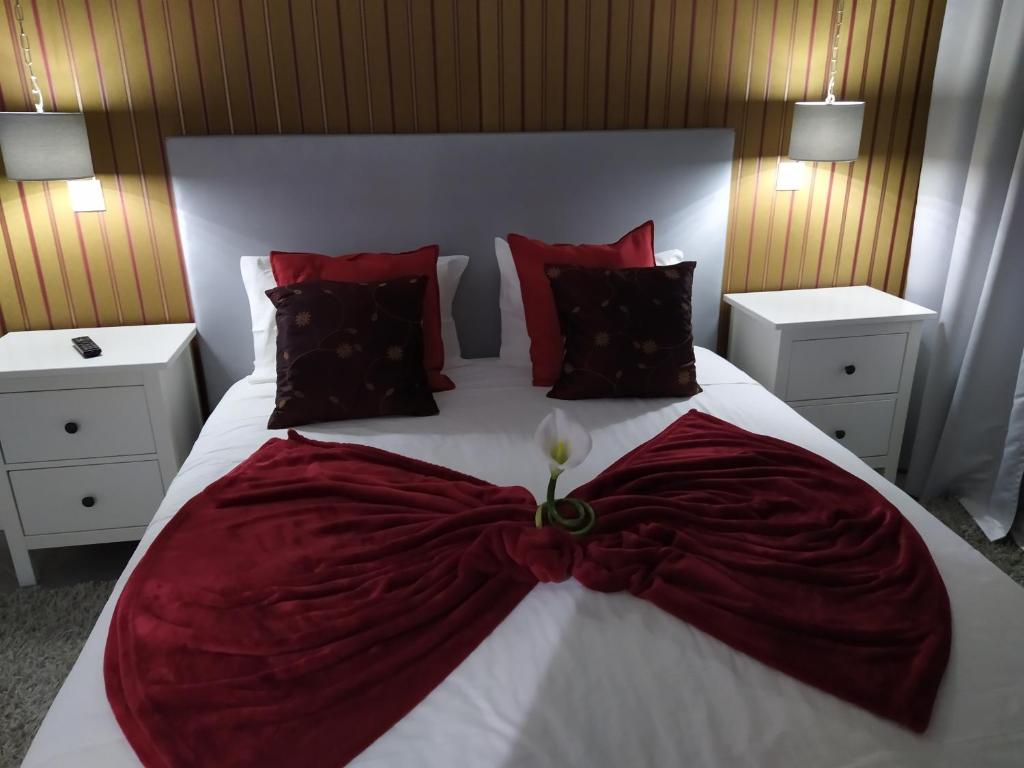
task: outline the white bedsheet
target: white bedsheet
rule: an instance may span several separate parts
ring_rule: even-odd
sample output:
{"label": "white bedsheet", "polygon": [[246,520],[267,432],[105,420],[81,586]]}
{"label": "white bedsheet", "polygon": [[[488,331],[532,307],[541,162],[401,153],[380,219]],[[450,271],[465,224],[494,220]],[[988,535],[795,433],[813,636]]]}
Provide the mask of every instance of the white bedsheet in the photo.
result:
{"label": "white bedsheet", "polygon": [[[489,359],[452,370],[458,389],[437,395],[442,414],[429,418],[399,418],[319,425],[300,431],[314,438],[365,443],[451,467],[496,483],[524,485],[540,496],[547,474],[528,448],[536,424],[557,403],[591,428],[595,447],[589,459],[559,482],[565,492],[593,477],[614,460],[654,435],[689,408],[698,408],[753,431],[777,436],[817,452],[869,482],[898,507],[924,537],[945,580],[953,610],[953,651],[928,732],[920,736],[770,669],[633,596],[594,594],[572,581],[538,586],[482,645],[422,703],[353,762],[354,766],[470,766],[725,767],[1024,766],[1024,591],[907,496],[726,361],[705,350],[698,350],[698,375],[706,391],[686,402],[622,400],[556,403],[528,383],[528,372]],[[248,456],[272,434],[264,427],[273,402],[273,384],[236,383],[212,415],[110,599],[34,741],[24,765],[108,768],[139,765],[106,703],[101,660],[111,613],[124,580],[160,529],[187,500]]]}

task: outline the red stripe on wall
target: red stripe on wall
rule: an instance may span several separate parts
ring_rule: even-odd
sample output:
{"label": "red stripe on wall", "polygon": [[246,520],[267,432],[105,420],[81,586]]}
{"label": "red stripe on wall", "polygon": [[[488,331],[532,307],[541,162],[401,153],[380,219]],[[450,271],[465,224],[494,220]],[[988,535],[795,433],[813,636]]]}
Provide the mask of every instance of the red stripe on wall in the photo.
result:
{"label": "red stripe on wall", "polygon": [[416,92],[416,84],[417,80],[416,73],[416,65],[414,27],[411,6],[407,0],[406,6],[407,41],[409,52],[409,63],[410,89],[412,105],[413,131],[419,133],[419,117],[418,102]]}
{"label": "red stripe on wall", "polygon": [[[610,118],[609,114],[610,104],[611,55],[606,56],[604,72],[604,115],[602,127],[607,130],[609,125]],[[611,47],[612,33],[612,11],[610,2],[607,9],[607,17],[605,35],[605,47],[608,51]]]}
{"label": "red stripe on wall", "polygon": [[74,217],[77,236],[80,248],[83,255],[83,266],[94,317],[94,326],[101,327],[103,323],[99,309],[94,288],[92,273],[88,258],[86,257],[87,249],[81,224],[80,215],[82,214],[75,213]]}
{"label": "red stripe on wall", "polygon": [[238,0],[239,25],[242,43],[242,51],[245,64],[247,93],[249,97],[250,113],[254,132],[259,132],[259,125],[257,117],[255,93],[252,75],[250,50],[248,40],[248,34],[245,19],[245,15],[242,0]]}
{"label": "red stripe on wall", "polygon": [[[57,107],[57,100],[47,54],[47,50],[43,32],[41,26],[36,25],[36,29],[38,36],[38,45],[40,56],[43,62],[46,81],[50,95],[50,103],[54,111],[59,111]],[[37,0],[32,0],[32,6],[34,16],[37,20],[40,16],[38,9]]]}
{"label": "red stripe on wall", "polygon": [[33,224],[29,212],[23,183],[18,182],[17,187],[26,226],[36,274],[47,319],[48,327],[53,327],[53,323],[48,294],[42,270],[40,258],[35,236]]}
{"label": "red stripe on wall", "polygon": [[[388,5],[387,0],[383,2],[384,10],[384,58],[387,62],[387,92],[388,108],[391,112],[391,131],[397,131],[397,119],[394,112],[394,74],[391,59],[391,20],[387,10]],[[414,53],[410,51],[410,57]]]}
{"label": "red stripe on wall", "polygon": [[708,64],[708,70],[705,85],[704,112],[701,125],[710,125],[710,106],[712,74],[714,70],[715,60],[715,49],[714,42],[717,29],[717,15],[718,5],[717,0],[711,4],[711,26],[709,34],[709,40],[711,41]]}
{"label": "red stripe on wall", "polygon": [[[648,29],[646,68],[647,69],[646,86],[644,97],[644,119],[643,123],[645,128],[650,128],[650,110],[652,79],[651,74],[653,59],[653,47],[655,12],[655,4],[656,0],[651,0]],[[671,49],[669,49],[668,64],[670,73],[671,61]]]}
{"label": "red stripe on wall", "polygon": [[[102,326],[102,319],[97,300],[88,250],[78,213],[74,213],[74,222],[82,259],[82,265],[86,280],[88,292],[96,326]],[[82,110],[82,103],[77,61],[71,41],[66,19],[66,14],[63,4],[63,0],[58,0],[57,8],[61,24],[62,35],[68,59],[69,67],[76,95],[77,107]]]}
{"label": "red stripe on wall", "polygon": [[[908,12],[908,22],[906,26],[901,53],[895,98],[897,114],[892,118],[887,144],[881,188],[884,194],[887,188],[896,130],[898,125],[896,118],[901,104],[906,66],[906,52],[911,28],[910,23],[915,12],[916,0],[911,0]],[[875,229],[873,236],[867,276],[868,282],[871,283],[874,272],[882,216],[876,216]]]}
{"label": "red stripe on wall", "polygon": [[[43,194],[52,233],[55,254],[61,279],[61,287],[67,304],[69,317],[73,325],[78,325],[76,312],[71,292],[66,260],[49,187],[49,182],[43,182]],[[46,79],[49,87],[51,108],[55,111],[60,110],[54,88],[45,38],[41,25],[37,26],[39,54],[43,64]],[[38,8],[36,0],[32,0],[33,12],[38,19]]]}
{"label": "red stripe on wall", "polygon": [[[159,136],[165,135],[161,122],[159,110],[155,108],[158,101],[153,73],[151,53],[146,30],[144,8],[141,0],[137,0],[137,7],[140,15],[141,27],[141,36],[146,64],[148,77],[150,96],[154,104],[154,118]],[[167,165],[166,146],[165,142],[161,140],[160,145],[162,166],[166,191],[173,211],[173,191],[170,177],[166,172]],[[186,275],[186,270],[182,244],[177,225],[173,226],[175,253],[181,275]],[[190,291],[186,289],[184,293],[184,297],[189,319],[194,317]],[[160,277],[162,286],[165,279],[161,270]],[[152,211],[148,208],[150,219],[152,228]],[[165,302],[165,315],[170,319],[166,312],[166,299]],[[154,251],[155,257],[158,252]]]}
{"label": "red stripe on wall", "polygon": [[[187,131],[184,114],[179,75],[177,57],[171,34],[171,26],[168,3],[163,3],[162,7],[164,22],[165,37],[170,55],[171,71],[179,117],[180,131],[181,135],[186,135]],[[64,0],[59,0],[62,7]],[[66,16],[63,21],[66,27]]]}
{"label": "red stripe on wall", "polygon": [[[821,274],[822,270],[827,228],[831,206],[831,199],[834,187],[837,164],[831,162],[829,172],[829,182],[827,190],[822,229],[821,243],[819,249],[815,283],[815,287],[821,287]],[[852,25],[848,25],[847,39],[846,43],[848,56],[851,46],[853,30]],[[823,89],[827,88],[830,69],[830,60],[826,65],[826,70],[823,77]],[[837,32],[835,21],[832,22],[829,41],[830,46]],[[848,66],[844,71],[849,72]]]}
{"label": "red stripe on wall", "polygon": [[434,96],[434,113],[435,121],[434,128],[435,132],[440,132],[440,127],[441,113],[439,92],[440,92],[437,60],[438,58],[436,16],[435,0],[430,0],[430,28],[432,60],[432,77]]}
{"label": "red stripe on wall", "polygon": [[[739,184],[743,174],[744,155],[743,155],[746,139],[747,120],[743,120],[739,128],[736,143],[737,150],[735,159],[737,186],[737,193],[732,195],[734,199],[731,204],[729,219],[735,221],[739,204],[738,193]],[[729,88],[731,81],[738,7],[738,0],[734,0],[728,60],[726,76],[725,105],[723,121],[727,126],[730,101]],[[749,113],[749,92],[752,69],[753,45],[751,45],[748,55],[748,62],[744,84],[744,117]],[[736,227],[727,227],[727,253],[735,253]],[[728,260],[725,268],[726,284],[731,284],[733,270],[736,266],[734,258]],[[754,0],[754,5],[751,17],[751,32],[756,22],[758,7],[758,0]],[[744,270],[744,286],[749,278],[749,262]],[[756,190],[757,177],[755,173],[755,188]]]}
{"label": "red stripe on wall", "polygon": [[[787,69],[783,92],[783,103],[788,104],[792,73],[794,44],[796,33],[796,24],[798,16],[798,9],[794,6],[792,13],[787,60]],[[777,195],[773,195],[769,217],[769,232],[767,248],[767,253],[769,257],[772,252],[772,242],[774,235],[774,225]],[[791,193],[788,200],[789,204],[784,239],[784,243],[788,246],[792,221],[793,201],[795,193]],[[785,141],[790,133],[786,128],[785,113],[783,119],[783,129],[780,133],[777,148],[777,154],[780,160],[785,153]],[[784,245],[782,256],[778,289],[782,289],[785,280],[788,252]],[[763,282],[763,287],[767,288],[767,273]],[[765,264],[766,273],[769,261],[766,257]]]}
{"label": "red stripe on wall", "polygon": [[[525,11],[524,0],[520,0],[519,7],[519,63],[520,91],[520,130],[526,130],[526,92],[527,88],[525,48],[526,44],[525,29]],[[541,108],[543,112],[544,90],[544,82],[546,78],[546,70],[543,59],[544,46],[542,41],[541,50],[542,59],[541,66]],[[542,11],[542,29],[546,14]]]}
{"label": "red stripe on wall", "polygon": [[[724,99],[724,112],[722,123],[727,126],[729,125],[729,114],[730,100],[728,90],[731,81],[734,56],[737,16],[738,16],[739,0],[734,0],[733,5],[733,11],[730,32],[730,39],[728,51],[726,72],[725,76],[726,90],[723,95]],[[754,9],[752,14],[752,18],[756,19],[758,0],[754,0]],[[748,75],[746,85],[746,89],[749,94],[749,79],[750,69],[748,63]]]}
{"label": "red stripe on wall", "polygon": [[462,87],[462,63],[459,20],[458,7],[452,6],[453,47],[455,62],[455,87],[457,124],[458,130],[464,130],[464,117]]}
{"label": "red stripe on wall", "polygon": [[[888,20],[879,82],[884,83],[888,64],[889,43],[891,38],[895,6],[894,4],[890,9]],[[874,157],[874,151],[877,137],[880,112],[876,108],[868,151],[869,160]],[[854,249],[854,270],[856,267],[856,261],[859,254],[865,217],[861,216],[858,223]],[[870,162],[868,166],[864,183],[864,193],[862,197],[862,210],[866,202],[874,163]]]}
{"label": "red stripe on wall", "polygon": [[563,53],[562,94],[562,117],[561,126],[563,130],[567,129],[568,123],[567,116],[569,97],[568,98],[569,70],[569,5],[572,0],[563,0]]}
{"label": "red stripe on wall", "polygon": [[[674,69],[673,62],[674,58],[676,15],[676,4],[673,0],[670,5],[668,51],[666,65],[665,95],[663,109],[664,118],[662,127],[668,128],[671,124],[671,108],[672,88]],[[685,126],[685,116],[688,105],[689,77],[688,71],[686,85],[686,95],[684,105],[684,118],[683,123]]]}
{"label": "red stripe on wall", "polygon": [[829,179],[826,197],[826,203],[824,211],[824,217],[825,225],[823,225],[822,238],[819,249],[814,288],[822,287],[820,283],[824,250],[825,246],[825,226],[827,223],[831,205],[831,198],[834,182],[835,163],[831,163],[831,168],[829,172]]}
{"label": "red stripe on wall", "polygon": [[[775,226],[775,214],[778,195],[771,195],[767,222],[767,227],[765,257],[762,271],[761,290],[768,289],[767,280]],[[788,102],[789,86],[791,76],[793,48],[792,44],[796,26],[796,15],[795,9],[791,19],[785,80],[783,88],[783,103]],[[764,112],[760,149],[763,154],[769,102],[769,94],[768,85],[770,76],[766,81]],[[774,0],[773,17],[773,32],[772,39],[774,44],[776,18],[778,10],[778,0]],[[782,149],[782,142],[784,134],[780,134],[779,142],[776,148],[776,156],[781,155]],[[785,269],[785,253],[781,266],[783,276]]]}
{"label": "red stripe on wall", "polygon": [[317,5],[314,1],[311,6],[313,28],[315,56],[317,64],[317,75],[323,125],[323,131],[326,135],[330,132],[323,73],[323,62],[320,38],[320,30]]}
{"label": "red stripe on wall", "polygon": [[300,125],[301,132],[306,133],[305,116],[299,72],[298,47],[296,43],[293,10],[293,5],[289,2],[287,5],[288,12],[287,16],[292,52],[292,61],[294,72],[294,81],[296,99],[298,106]]}
{"label": "red stripe on wall", "polygon": [[[193,51],[195,59],[197,72],[197,78],[200,94],[200,98],[202,106],[204,133],[209,133],[209,119],[207,107],[207,102],[202,74],[202,65],[200,57],[198,38],[194,11],[193,0],[188,0],[188,13],[193,44]],[[98,58],[98,47],[97,49],[97,60]],[[95,45],[95,35],[94,37],[94,47]]]}
{"label": "red stripe on wall", "polygon": [[[139,171],[138,175],[140,181],[152,256],[156,274],[159,294],[165,322],[170,320],[166,290],[155,227],[145,165],[143,161],[138,125],[127,67],[124,56],[123,36],[120,17],[115,4],[112,0],[111,7],[117,44],[118,57],[125,90],[132,133],[134,152]],[[152,78],[150,73],[150,83]]]}
{"label": "red stripe on wall", "polygon": [[482,131],[484,124],[483,74],[482,57],[482,40],[483,38],[481,16],[480,12],[481,8],[480,0],[477,0],[476,7],[477,58],[477,75],[478,97],[478,130]]}
{"label": "red stripe on wall", "polygon": [[50,188],[50,182],[43,182],[43,194],[53,238],[55,254],[61,278],[61,283],[71,323],[74,327],[79,325],[76,311],[70,287],[66,259],[55,213]]}
{"label": "red stripe on wall", "polygon": [[[836,278],[842,253],[849,208],[849,202],[852,190],[851,178],[855,167],[855,163],[849,166],[846,175],[846,185],[838,238],[838,248],[833,269],[832,285],[836,285]],[[861,79],[861,84],[857,98],[863,101],[866,78],[867,63],[870,57],[871,43],[871,32],[873,28],[875,16],[875,5],[873,1],[867,27],[868,33],[865,46],[864,59],[864,72]],[[854,6],[849,19],[849,28],[851,40],[856,26],[856,6]],[[849,68],[844,66],[841,93],[845,95],[847,87]],[[866,160],[869,168],[872,161],[870,154]],[[847,62],[849,59],[850,44],[847,51]],[[854,265],[856,261],[856,250],[854,256]]]}
{"label": "red stripe on wall", "polygon": [[[29,212],[23,183],[16,182],[17,188],[33,259],[36,274],[47,320],[48,327],[52,327],[52,318],[46,285],[44,280],[32,222]],[[5,10],[8,20],[9,31],[15,50],[21,50],[10,5],[5,3]],[[25,91],[24,96],[27,102],[31,102],[30,88],[24,71],[19,68],[19,75]],[[11,273],[18,277],[18,271],[14,268]],[[19,299],[24,303],[24,296],[19,293]],[[13,265],[13,246],[10,250]]]}
{"label": "red stripe on wall", "polygon": [[[144,324],[148,322],[142,293],[134,244],[127,212],[126,200],[115,149],[112,145],[111,155],[115,181],[120,201],[134,280],[142,320]],[[108,135],[113,136],[113,131],[111,122],[105,81],[100,63],[100,54],[96,36],[90,1],[86,0],[85,7],[92,45],[97,66],[97,72],[100,89],[100,94]],[[116,274],[111,260],[111,281],[116,285]],[[110,254],[108,245],[108,258]],[[105,216],[103,220],[105,227]]]}
{"label": "red stripe on wall", "polygon": [[633,30],[634,22],[634,11],[635,9],[634,0],[629,0],[627,5],[626,40],[626,48],[624,60],[625,65],[624,70],[624,90],[622,124],[624,126],[628,126],[631,98]]}
{"label": "red stripe on wall", "polygon": [[347,68],[345,60],[345,54],[344,39],[342,33],[340,0],[336,0],[335,8],[336,12],[339,46],[339,54],[341,77],[344,93],[345,118],[346,130],[351,130],[351,113],[350,96],[347,77]]}
{"label": "red stripe on wall", "polygon": [[[0,207],[0,224],[7,253],[8,260],[22,321],[22,327],[27,329],[31,328],[19,272],[14,254],[14,248],[5,214],[2,207]],[[12,44],[18,49],[17,39],[14,33],[14,25],[9,4],[5,4],[5,11],[7,16],[9,30],[12,36]],[[19,70],[19,74],[26,100],[28,92],[24,72]],[[0,109],[6,111],[8,107],[2,89],[0,89]]]}
{"label": "red stripe on wall", "polygon": [[[690,108],[694,44],[697,21],[697,2],[694,0],[691,6],[691,23],[687,59],[687,70],[686,83],[684,93],[684,104],[683,127],[690,127]],[[676,4],[673,1],[673,9]]]}
{"label": "red stripe on wall", "polygon": [[591,5],[588,1],[585,6],[584,60],[582,96],[582,118],[581,122],[584,127],[588,127],[589,119],[589,111],[590,57],[591,50],[590,43],[592,29],[591,16]]}
{"label": "red stripe on wall", "polygon": [[[740,145],[746,146],[746,125],[751,113],[751,81],[754,71],[754,33],[758,20],[758,0],[754,0],[754,8],[751,14],[751,49],[746,56],[746,78],[743,84],[743,118]],[[757,189],[761,179],[761,159],[760,154],[754,165],[754,207],[751,213],[751,221],[750,238],[746,244],[746,263],[743,269],[743,291],[748,290],[751,284],[751,263],[754,253],[754,227],[758,217],[758,202]],[[729,44],[729,65],[726,71],[732,73],[732,49],[736,41],[736,13],[739,4],[733,4],[732,34]],[[737,176],[741,174],[743,158],[741,154],[736,160],[737,166]],[[728,124],[729,100],[727,95],[725,103],[726,124]],[[769,62],[767,77],[771,78],[771,66]],[[761,130],[764,131],[764,120],[762,115]],[[765,88],[769,87],[766,79]]]}
{"label": "red stripe on wall", "polygon": [[[272,91],[277,129],[278,134],[283,133],[282,120],[277,83],[276,69],[274,57],[274,51],[272,38],[267,0],[263,1],[263,10],[264,24],[267,46],[269,65],[269,76]],[[372,112],[371,114],[371,132],[372,130]]]}
{"label": "red stripe on wall", "polygon": [[[231,101],[230,88],[225,58],[225,52],[223,40],[220,8],[220,4],[219,0],[213,0],[213,6],[214,22],[219,51],[219,57],[222,79],[225,91],[225,102],[230,134],[235,135],[235,128]],[[153,83],[152,72],[150,67],[150,82],[151,88]],[[147,65],[148,63],[148,53],[147,51]]]}
{"label": "red stripe on wall", "polygon": [[14,254],[14,250],[7,221],[2,209],[0,207],[0,231],[3,237],[16,295],[18,300],[18,306],[21,316],[23,328],[31,329],[31,325],[24,296],[18,268]]}
{"label": "red stripe on wall", "polygon": [[[810,76],[811,69],[810,64],[812,58],[817,18],[818,0],[814,0],[812,9],[811,26],[808,41],[807,61],[802,100],[807,100],[809,96]],[[796,285],[797,289],[803,287],[803,276],[806,263],[806,255],[811,217],[809,209],[805,216],[804,230],[801,242]],[[814,199],[813,192],[817,173],[815,168],[812,173],[807,200],[808,210]],[[791,222],[796,194],[790,196],[789,217]],[[787,230],[787,238],[784,244],[784,252],[788,252],[789,246],[789,235]],[[780,289],[784,286],[780,282]]]}

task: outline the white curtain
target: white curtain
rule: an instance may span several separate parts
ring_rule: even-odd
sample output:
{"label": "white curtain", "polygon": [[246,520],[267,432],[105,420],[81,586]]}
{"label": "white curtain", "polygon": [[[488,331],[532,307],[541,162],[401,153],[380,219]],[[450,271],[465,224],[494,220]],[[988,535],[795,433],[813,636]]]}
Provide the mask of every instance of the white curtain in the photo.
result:
{"label": "white curtain", "polygon": [[907,490],[926,498],[946,491],[956,495],[991,540],[1011,534],[1024,547],[1024,513],[1018,515],[1024,462],[1024,2],[1020,0],[949,0],[941,36],[915,221],[906,298],[939,311],[938,321],[925,332],[904,456],[910,455]]}

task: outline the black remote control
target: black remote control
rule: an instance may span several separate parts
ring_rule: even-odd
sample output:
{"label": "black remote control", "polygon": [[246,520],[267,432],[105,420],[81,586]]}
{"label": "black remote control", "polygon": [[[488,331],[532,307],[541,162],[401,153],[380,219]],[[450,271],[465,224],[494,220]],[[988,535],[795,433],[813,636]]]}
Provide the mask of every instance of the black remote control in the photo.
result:
{"label": "black remote control", "polygon": [[100,347],[88,336],[77,337],[72,339],[72,343],[74,347],[83,358],[93,358],[101,355],[102,351]]}

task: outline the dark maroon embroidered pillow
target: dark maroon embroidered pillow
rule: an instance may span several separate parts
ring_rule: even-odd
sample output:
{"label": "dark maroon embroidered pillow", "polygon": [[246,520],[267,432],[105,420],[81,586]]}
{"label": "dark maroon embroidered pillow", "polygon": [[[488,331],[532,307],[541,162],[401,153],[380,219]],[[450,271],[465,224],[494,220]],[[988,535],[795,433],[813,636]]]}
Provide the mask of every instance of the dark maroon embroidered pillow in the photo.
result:
{"label": "dark maroon embroidered pillow", "polygon": [[432,415],[438,413],[423,367],[422,305],[427,277],[410,277],[381,282],[360,283],[315,281],[277,287],[266,292],[277,309],[277,399],[267,427],[276,429],[318,422],[396,415]]}
{"label": "dark maroon embroidered pillow", "polygon": [[559,316],[565,351],[560,377],[547,396],[560,399],[576,399],[630,397],[689,397],[702,391],[696,380],[691,314],[691,292],[695,262],[685,262],[674,266],[618,269],[607,269],[549,265],[547,270]]}

